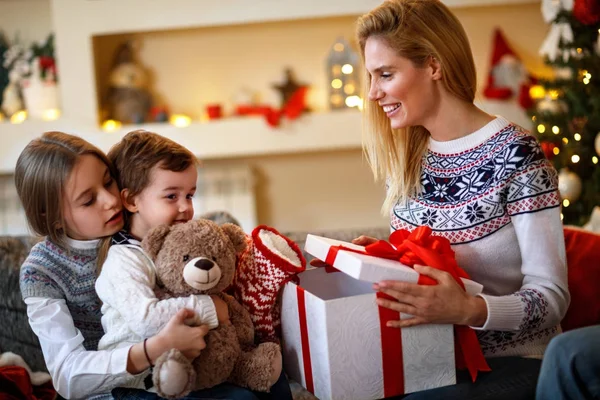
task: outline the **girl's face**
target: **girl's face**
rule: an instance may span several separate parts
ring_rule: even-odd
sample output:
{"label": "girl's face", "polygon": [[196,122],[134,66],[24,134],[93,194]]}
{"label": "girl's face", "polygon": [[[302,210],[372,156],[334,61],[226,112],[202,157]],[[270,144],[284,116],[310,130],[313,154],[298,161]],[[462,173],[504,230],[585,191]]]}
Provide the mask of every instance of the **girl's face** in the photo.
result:
{"label": "girl's face", "polygon": [[80,156],[69,176],[64,189],[63,213],[65,224],[65,231],[68,237],[78,240],[90,240],[112,235],[122,229],[123,223],[122,206],[118,187],[107,166],[96,156],[89,154]]}
{"label": "girl's face", "polygon": [[365,46],[365,65],[371,77],[371,82],[368,96],[370,100],[378,103],[390,120],[391,128],[398,129],[409,126],[426,125],[428,119],[435,115],[436,103],[439,98],[434,81],[441,77],[441,72],[437,63],[432,62],[421,68],[417,67],[408,59],[400,56],[382,39],[378,37],[368,37]]}

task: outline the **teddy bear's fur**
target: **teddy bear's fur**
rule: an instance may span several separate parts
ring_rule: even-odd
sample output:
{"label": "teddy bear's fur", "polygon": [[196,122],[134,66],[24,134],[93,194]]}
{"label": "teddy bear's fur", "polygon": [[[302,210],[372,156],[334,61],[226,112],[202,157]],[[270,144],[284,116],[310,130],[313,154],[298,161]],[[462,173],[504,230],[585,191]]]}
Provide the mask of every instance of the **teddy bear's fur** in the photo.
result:
{"label": "teddy bear's fur", "polygon": [[142,242],[142,246],[155,263],[157,278],[157,297],[162,298],[199,294],[218,295],[229,305],[230,323],[223,323],[208,333],[205,338],[207,346],[196,359],[191,362],[177,350],[173,349],[165,353],[157,360],[152,378],[160,396],[170,398],[180,397],[192,390],[208,388],[227,381],[253,390],[266,391],[277,381],[282,370],[281,351],[277,344],[271,343],[254,344],[254,329],[249,313],[234,298],[222,292],[232,284],[236,266],[236,257],[245,251],[247,245],[246,236],[240,227],[233,224],[218,225],[208,220],[193,220],[186,223],[172,226],[160,226],[151,231]]}

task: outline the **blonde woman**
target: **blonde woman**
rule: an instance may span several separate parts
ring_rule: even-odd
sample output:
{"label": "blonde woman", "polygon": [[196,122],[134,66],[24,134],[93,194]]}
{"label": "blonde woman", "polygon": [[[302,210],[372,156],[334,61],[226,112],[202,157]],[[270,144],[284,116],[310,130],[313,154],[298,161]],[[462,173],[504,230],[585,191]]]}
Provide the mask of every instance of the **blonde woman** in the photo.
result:
{"label": "blonde woman", "polygon": [[[434,287],[392,281],[380,282],[374,288],[392,296],[395,300],[378,300],[380,305],[414,317],[390,324],[397,328],[433,323],[468,325],[476,329],[485,356],[492,371],[481,373],[476,383],[460,372],[457,385],[409,395],[410,399],[425,398],[463,399],[478,398],[518,399],[533,398],[542,356],[549,340],[559,332],[559,324],[569,306],[565,255],[556,172],[541,151],[538,142],[524,130],[501,117],[487,114],[473,104],[476,88],[475,66],[466,34],[458,19],[438,0],[389,0],[357,20],[357,35],[365,67],[368,98],[365,107],[366,124],[364,147],[375,177],[386,181],[387,195],[382,211],[391,214],[391,229],[413,229],[421,225],[429,225],[436,234],[448,238],[453,245],[458,264],[485,287],[481,296],[469,296],[445,273],[426,266],[417,266],[417,271],[439,281]],[[375,239],[362,236],[354,241],[364,245]]]}

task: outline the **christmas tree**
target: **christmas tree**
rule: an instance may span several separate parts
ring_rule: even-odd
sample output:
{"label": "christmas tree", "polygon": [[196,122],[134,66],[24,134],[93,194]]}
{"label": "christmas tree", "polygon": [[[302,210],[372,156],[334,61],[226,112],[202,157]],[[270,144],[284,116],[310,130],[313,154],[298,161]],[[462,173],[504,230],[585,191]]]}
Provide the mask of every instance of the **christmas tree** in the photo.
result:
{"label": "christmas tree", "polygon": [[555,73],[553,79],[540,80],[537,85],[531,87],[530,94],[535,101],[529,111],[534,127],[547,158],[551,160],[559,173],[559,189],[563,204],[563,223],[581,225],[587,222],[594,207],[600,205],[600,41],[599,33],[600,25],[600,2],[596,0],[542,0],[542,13],[546,21],[551,23],[550,31],[540,51],[548,65],[552,66]]}

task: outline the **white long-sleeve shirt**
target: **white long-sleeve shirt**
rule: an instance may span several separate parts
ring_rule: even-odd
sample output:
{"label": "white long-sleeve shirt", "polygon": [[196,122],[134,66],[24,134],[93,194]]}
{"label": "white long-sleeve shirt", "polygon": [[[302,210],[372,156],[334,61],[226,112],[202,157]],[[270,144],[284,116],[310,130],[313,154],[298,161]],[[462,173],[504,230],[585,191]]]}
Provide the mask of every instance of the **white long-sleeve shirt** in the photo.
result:
{"label": "white long-sleeve shirt", "polygon": [[155,296],[156,275],[154,263],[136,242],[131,241],[136,244],[121,244],[111,246],[104,264],[95,285],[96,291],[102,303],[102,324],[105,334],[99,342],[98,349],[105,350],[138,343],[149,337],[156,335],[177,312],[184,308],[190,309],[196,312],[200,323],[206,324],[211,328],[218,327],[218,321],[215,306],[210,296],[198,295],[160,300]]}

